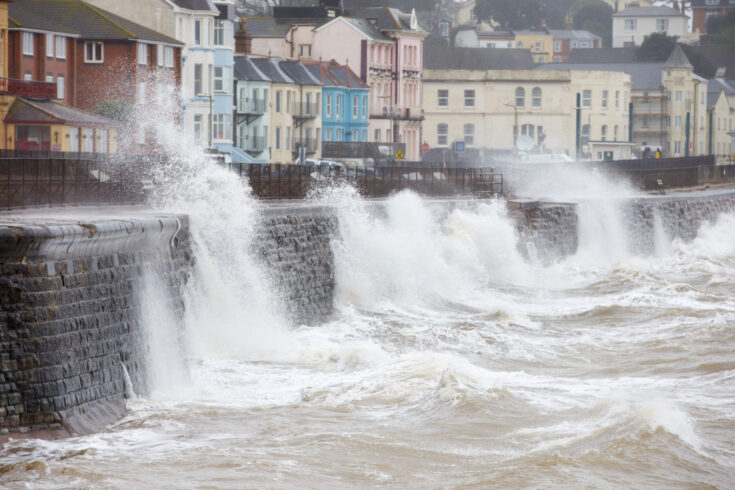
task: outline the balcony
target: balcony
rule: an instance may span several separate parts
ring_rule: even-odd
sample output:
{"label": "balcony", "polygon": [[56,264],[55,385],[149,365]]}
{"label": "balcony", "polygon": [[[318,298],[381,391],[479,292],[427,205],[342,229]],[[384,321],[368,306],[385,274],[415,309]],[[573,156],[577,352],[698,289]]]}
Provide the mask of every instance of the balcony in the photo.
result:
{"label": "balcony", "polygon": [[267,149],[267,141],[265,136],[253,136],[248,136],[242,141],[240,146],[249,154],[259,154]]}
{"label": "balcony", "polygon": [[5,78],[0,78],[0,94],[5,95],[15,95],[39,98],[57,98],[57,84],[50,82],[31,81]]}
{"label": "balcony", "polygon": [[402,114],[401,113],[401,107],[381,107],[383,108],[373,109],[372,108],[370,116],[373,119],[400,119]]}
{"label": "balcony", "polygon": [[296,126],[300,126],[304,124],[308,120],[316,119],[319,115],[318,106],[316,103],[308,103],[304,102],[300,104],[294,104],[291,113],[294,119]]}
{"label": "balcony", "polygon": [[239,100],[237,106],[237,122],[240,123],[244,122],[248,124],[260,117],[266,112],[266,103],[265,99],[256,99],[248,98],[244,100]]}
{"label": "balcony", "polygon": [[399,149],[405,155],[405,143],[390,143],[368,142],[323,142],[322,155],[323,158],[373,158],[375,161],[392,159]]}
{"label": "balcony", "polygon": [[410,107],[405,109],[405,115],[404,119],[411,121],[423,121],[425,118],[423,109],[419,107]]}
{"label": "balcony", "polygon": [[307,155],[311,154],[316,153],[319,147],[319,142],[314,139],[308,139],[303,142],[299,141],[294,141],[293,146],[293,151],[295,155],[298,155],[302,147],[305,147]]}

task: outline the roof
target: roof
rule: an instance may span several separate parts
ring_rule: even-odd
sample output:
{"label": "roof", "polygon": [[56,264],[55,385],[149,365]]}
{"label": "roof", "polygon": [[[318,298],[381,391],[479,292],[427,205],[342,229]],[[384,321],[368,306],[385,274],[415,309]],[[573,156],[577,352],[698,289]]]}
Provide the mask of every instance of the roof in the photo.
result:
{"label": "roof", "polygon": [[390,41],[391,39],[377,28],[369,21],[367,19],[351,17],[343,17],[338,18],[347,22],[368,37],[374,40]]}
{"label": "roof", "polygon": [[513,39],[515,36],[514,32],[510,30],[498,30],[494,31],[474,31],[478,38],[496,38]]}
{"label": "roof", "polygon": [[285,18],[263,17],[245,17],[247,32],[256,38],[285,38],[287,34],[293,25],[321,25],[332,19],[318,18]]}
{"label": "roof", "polygon": [[108,40],[131,39],[166,44],[183,45],[177,40],[79,0],[24,0],[14,2],[9,5],[9,16],[20,29],[26,28],[46,31],[67,33],[90,39]]}
{"label": "roof", "polygon": [[208,0],[171,0],[175,5],[181,8],[194,11],[205,11],[218,12],[215,6]]}
{"label": "roof", "polygon": [[642,63],[586,63],[582,64],[578,63],[550,63],[538,65],[535,69],[542,70],[603,71],[625,72],[631,76],[632,86],[633,90],[659,90],[662,86],[662,81],[661,74],[663,67],[663,63],[659,62],[646,62]]}
{"label": "roof", "polygon": [[280,65],[283,71],[296,83],[302,85],[322,85],[319,79],[313,76],[304,66],[300,61],[281,61]]}
{"label": "roof", "polygon": [[595,64],[600,63],[623,63],[634,62],[636,58],[637,47],[609,48],[603,47],[592,50],[588,49],[582,49],[574,48],[570,50],[569,59],[569,63],[591,63]]}
{"label": "roof", "polygon": [[716,104],[721,92],[724,92],[725,94],[730,96],[735,95],[735,83],[721,78],[715,78],[707,82],[707,108],[710,109]]}
{"label": "roof", "polygon": [[584,30],[569,30],[549,29],[549,32],[552,36],[554,40],[563,40],[567,39],[572,40],[600,40],[602,38],[588,31]]}
{"label": "roof", "polygon": [[255,65],[251,59],[246,56],[235,56],[234,61],[234,72],[235,76],[238,80],[249,81],[263,81],[270,82],[271,80],[268,76]]}
{"label": "roof", "polygon": [[678,43],[675,47],[669,57],[663,66],[666,69],[693,69],[693,66],[684,52],[682,48]]}
{"label": "roof", "polygon": [[431,49],[424,49],[424,69],[431,69],[495,70],[524,69],[533,69],[535,65],[530,51],[526,49],[496,49],[459,47],[453,48],[434,43]]}
{"label": "roof", "polygon": [[305,68],[326,87],[337,87],[341,85],[339,81],[332,77],[328,69],[329,62],[303,62]]}
{"label": "roof", "polygon": [[11,107],[5,119],[6,122],[38,121],[42,121],[59,124],[75,124],[114,127],[119,124],[109,119],[74,108],[49,100],[29,100],[18,96]]}
{"label": "roof", "polygon": [[276,83],[295,83],[281,68],[278,63],[280,60],[276,58],[250,58],[254,65],[259,70],[273,82]]}
{"label": "roof", "polygon": [[333,62],[302,62],[306,69],[325,86],[330,87],[339,87],[355,89],[368,89],[367,84],[360,79],[347,65],[340,65]]}
{"label": "roof", "polygon": [[366,89],[368,88],[367,84],[360,79],[348,66],[342,65],[329,65],[328,68],[332,77],[338,80],[342,86],[354,89]]}
{"label": "roof", "polygon": [[411,31],[424,33],[428,33],[425,29],[416,22],[416,28],[412,29],[412,17],[415,17],[414,13],[405,13],[396,8],[388,7],[367,7],[361,9],[354,14],[353,17],[375,20],[375,26],[382,31]]}
{"label": "roof", "polygon": [[647,17],[651,16],[656,17],[687,17],[681,12],[669,7],[633,7],[614,14],[613,17]]}

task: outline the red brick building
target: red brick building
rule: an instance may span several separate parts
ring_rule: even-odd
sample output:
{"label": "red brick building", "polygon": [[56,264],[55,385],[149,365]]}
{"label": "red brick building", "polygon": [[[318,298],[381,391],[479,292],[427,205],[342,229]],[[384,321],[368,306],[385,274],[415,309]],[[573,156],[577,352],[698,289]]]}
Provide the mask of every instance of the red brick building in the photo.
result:
{"label": "red brick building", "polygon": [[735,10],[735,1],[731,0],[691,0],[690,4],[692,9],[693,19],[693,30],[698,31],[702,33],[706,33],[706,22],[709,17],[717,15],[725,15],[730,11]]}
{"label": "red brick building", "polygon": [[78,0],[15,0],[9,7],[9,78],[57,82],[57,97],[66,103],[84,110],[92,110],[103,101],[124,101],[142,105],[148,103],[153,92],[150,88],[153,82],[161,80],[171,82],[180,88],[181,78],[181,42]]}

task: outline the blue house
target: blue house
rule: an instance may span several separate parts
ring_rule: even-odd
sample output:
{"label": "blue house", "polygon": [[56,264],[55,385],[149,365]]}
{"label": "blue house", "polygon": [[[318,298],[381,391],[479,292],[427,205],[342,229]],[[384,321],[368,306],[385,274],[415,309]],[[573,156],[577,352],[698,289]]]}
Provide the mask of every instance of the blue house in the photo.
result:
{"label": "blue house", "polygon": [[369,113],[369,87],[347,66],[323,62],[304,62],[303,64],[323,83],[322,106],[322,142],[368,142]]}

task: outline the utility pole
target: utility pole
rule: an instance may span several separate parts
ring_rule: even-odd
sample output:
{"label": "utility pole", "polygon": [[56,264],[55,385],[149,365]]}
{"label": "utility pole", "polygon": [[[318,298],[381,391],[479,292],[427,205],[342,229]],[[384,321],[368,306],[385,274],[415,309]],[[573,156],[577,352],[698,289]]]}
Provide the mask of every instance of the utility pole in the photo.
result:
{"label": "utility pole", "polygon": [[581,156],[581,148],[582,144],[581,139],[581,94],[577,92],[576,97],[576,160],[579,160]]}

